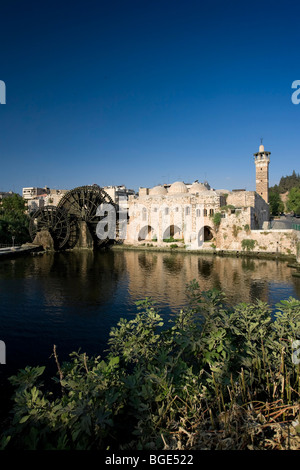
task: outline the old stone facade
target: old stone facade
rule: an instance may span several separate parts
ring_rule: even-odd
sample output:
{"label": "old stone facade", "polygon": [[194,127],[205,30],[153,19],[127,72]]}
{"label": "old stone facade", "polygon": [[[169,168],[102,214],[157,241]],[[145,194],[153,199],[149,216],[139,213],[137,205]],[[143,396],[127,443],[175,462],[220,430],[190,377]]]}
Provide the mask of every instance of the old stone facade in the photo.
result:
{"label": "old stone facade", "polygon": [[207,182],[199,184],[198,180],[191,184],[180,182],[156,186],[152,188],[140,188],[138,195],[130,196],[128,200],[129,218],[123,238],[125,244],[163,246],[169,246],[171,242],[188,250],[234,251],[268,252],[289,255],[297,255],[297,246],[299,246],[300,234],[292,230],[265,230],[264,227],[270,216],[268,198],[270,152],[266,152],[261,143],[258,153],[254,154],[256,173],[256,191],[236,190],[213,190]]}
{"label": "old stone facade", "polygon": [[141,244],[145,242],[153,242],[160,246],[171,241],[182,243],[186,249],[200,249],[214,247],[222,248],[222,240],[218,234],[221,226],[225,226],[233,224],[232,214],[243,218],[243,225],[248,226],[249,230],[262,228],[263,222],[269,220],[269,206],[256,192],[243,191],[212,190],[207,183],[196,182],[189,185],[179,182],[164,186],[157,186],[153,188],[142,188],[138,196],[129,198],[129,219],[126,236],[123,242],[129,244]]}
{"label": "old stone facade", "polygon": [[220,250],[244,252],[250,251],[254,253],[272,253],[280,255],[289,255],[296,256],[297,252],[297,245],[300,241],[300,232],[293,230],[267,230],[260,228],[254,230],[248,222],[251,217],[252,208],[248,207],[241,210],[237,210],[223,219],[216,235],[215,245]]}
{"label": "old stone facade", "polygon": [[127,235],[125,243],[139,243],[145,241],[153,241],[159,244],[166,240],[174,239],[179,242],[183,240],[185,244],[194,248],[198,248],[205,240],[209,240],[213,238],[212,218],[220,206],[225,204],[226,199],[223,195],[209,189],[207,185],[196,182],[191,185],[186,185],[182,182],[175,182],[167,187],[163,186],[157,186],[151,189],[145,188],[140,192],[138,197],[129,198],[129,221],[127,229]]}

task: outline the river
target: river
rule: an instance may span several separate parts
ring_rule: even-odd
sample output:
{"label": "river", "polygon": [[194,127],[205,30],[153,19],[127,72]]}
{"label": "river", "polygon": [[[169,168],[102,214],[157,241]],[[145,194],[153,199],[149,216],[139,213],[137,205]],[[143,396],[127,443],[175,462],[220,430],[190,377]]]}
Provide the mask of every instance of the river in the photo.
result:
{"label": "river", "polygon": [[280,261],[246,258],[224,257],[209,255],[118,250],[119,251],[95,252],[86,251],[76,252],[54,253],[0,261],[0,291],[1,297],[0,320],[0,339],[6,344],[6,365],[0,365],[0,381],[27,365],[46,365],[54,370],[54,359],[50,357],[55,343],[61,361],[68,359],[68,354],[80,348],[89,355],[100,355],[106,347],[111,327],[116,325],[121,317],[132,318],[137,312],[136,301],[149,297],[156,301],[162,315],[166,319],[187,303],[185,284],[196,278],[202,290],[216,288],[224,291],[231,306],[241,302],[253,302],[257,297],[273,306],[279,301],[292,296],[300,300],[300,278],[292,277],[293,269],[287,266],[287,261]]}

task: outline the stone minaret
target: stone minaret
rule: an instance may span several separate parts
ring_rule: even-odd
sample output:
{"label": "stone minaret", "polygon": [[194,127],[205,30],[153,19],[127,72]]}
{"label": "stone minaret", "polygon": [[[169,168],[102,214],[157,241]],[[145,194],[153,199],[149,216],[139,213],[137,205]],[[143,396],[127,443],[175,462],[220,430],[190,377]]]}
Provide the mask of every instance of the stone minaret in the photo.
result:
{"label": "stone minaret", "polygon": [[255,159],[256,171],[256,191],[268,204],[269,174],[269,169],[270,155],[271,153],[264,150],[264,147],[261,141],[261,145],[259,147],[259,152],[254,154]]}

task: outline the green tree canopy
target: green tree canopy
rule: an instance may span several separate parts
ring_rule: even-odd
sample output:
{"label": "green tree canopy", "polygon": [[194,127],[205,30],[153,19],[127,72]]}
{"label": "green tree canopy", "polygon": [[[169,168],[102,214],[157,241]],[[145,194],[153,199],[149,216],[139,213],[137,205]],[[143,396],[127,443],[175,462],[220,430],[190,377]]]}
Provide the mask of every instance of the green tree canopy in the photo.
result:
{"label": "green tree canopy", "polygon": [[21,215],[24,215],[26,208],[26,203],[24,199],[19,195],[17,194],[13,194],[13,195],[6,197],[2,200],[1,210],[1,214],[15,216],[17,217]]}
{"label": "green tree canopy", "polygon": [[278,186],[277,184],[272,187],[270,187],[270,192],[277,192],[281,194],[285,193],[290,190],[294,187],[300,188],[300,173],[296,174],[295,170],[294,169],[292,175],[286,176],[282,176]]}
{"label": "green tree canopy", "polygon": [[273,191],[272,190],[269,194],[269,198],[270,212],[272,215],[278,215],[279,213],[284,211],[284,205],[281,199],[279,192]]}
{"label": "green tree canopy", "polygon": [[11,196],[9,196],[3,199],[0,208],[0,243],[5,244],[11,244],[13,235],[15,238],[15,242],[21,244],[26,242],[30,240],[28,229],[29,220],[26,211],[26,203],[22,197],[16,193]]}
{"label": "green tree canopy", "polygon": [[300,214],[300,188],[297,188],[295,187],[291,189],[288,196],[287,205],[288,210],[292,211],[297,214]]}

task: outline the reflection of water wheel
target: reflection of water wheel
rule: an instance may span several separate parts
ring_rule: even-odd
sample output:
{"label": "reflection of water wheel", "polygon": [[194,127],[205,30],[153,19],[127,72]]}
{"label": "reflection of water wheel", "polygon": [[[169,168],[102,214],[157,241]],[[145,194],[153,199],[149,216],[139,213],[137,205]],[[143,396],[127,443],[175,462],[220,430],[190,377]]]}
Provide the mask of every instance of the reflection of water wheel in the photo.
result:
{"label": "reflection of water wheel", "polygon": [[98,207],[102,204],[108,204],[115,205],[109,195],[101,188],[97,185],[90,186],[84,186],[75,188],[67,192],[60,201],[57,207],[66,211],[69,215],[71,223],[71,230],[70,239],[68,246],[72,248],[76,243],[78,236],[78,221],[82,220],[86,222],[92,236],[99,245],[101,241],[97,239],[96,232],[96,228],[98,223],[101,218],[97,213]]}
{"label": "reflection of water wheel", "polygon": [[65,211],[54,206],[46,206],[39,209],[31,215],[29,226],[29,232],[33,241],[37,233],[42,230],[48,230],[53,239],[55,244],[58,249],[64,248],[70,237],[70,224],[69,220],[68,215]]}

